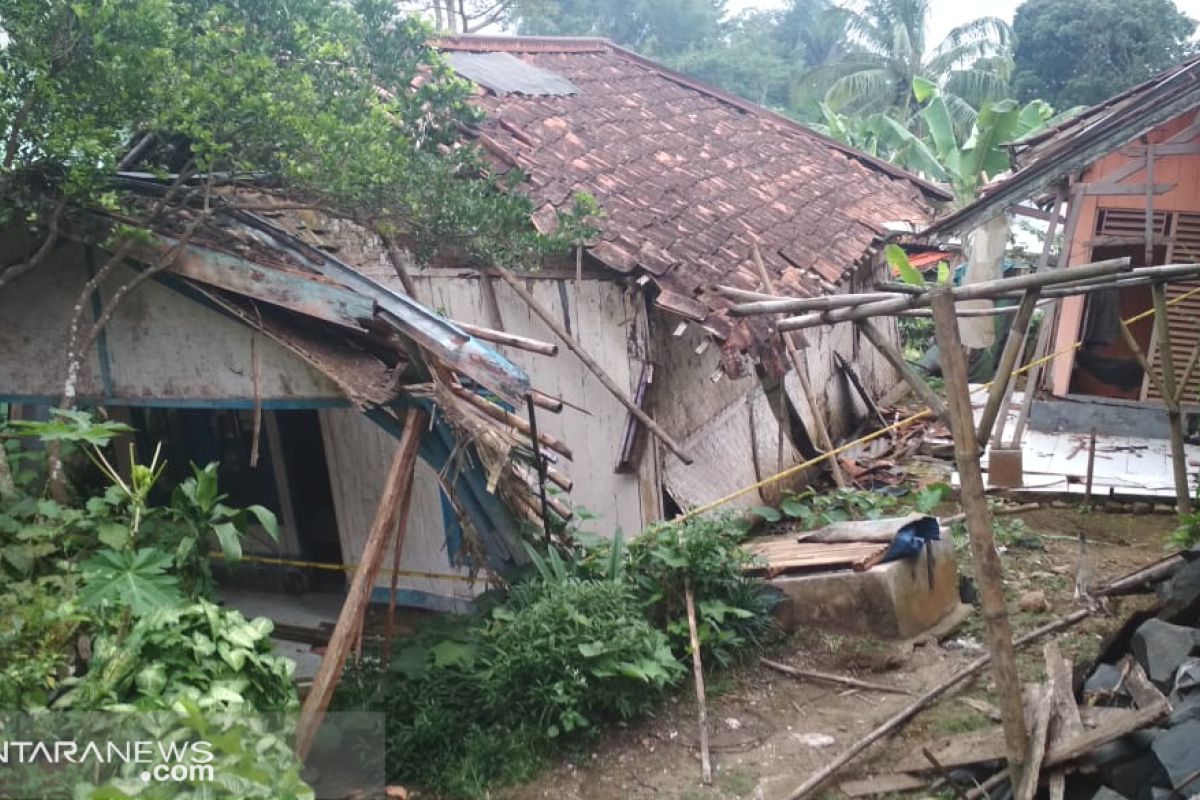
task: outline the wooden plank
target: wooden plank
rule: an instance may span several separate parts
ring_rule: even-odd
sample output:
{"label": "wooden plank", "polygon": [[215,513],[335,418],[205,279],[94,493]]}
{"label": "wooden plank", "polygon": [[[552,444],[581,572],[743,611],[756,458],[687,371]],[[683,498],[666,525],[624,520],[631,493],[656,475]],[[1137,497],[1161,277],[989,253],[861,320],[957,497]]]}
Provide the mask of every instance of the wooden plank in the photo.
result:
{"label": "wooden plank", "polygon": [[919,776],[903,773],[881,775],[866,779],[846,782],[839,785],[839,789],[849,797],[853,798],[896,793],[925,788],[929,783]]}
{"label": "wooden plank", "polygon": [[[927,746],[941,764],[949,768],[1006,759],[1006,752],[1003,731],[1001,725],[997,725],[963,734],[956,734],[940,738]],[[922,772],[930,770],[931,766],[925,757],[919,752],[912,752],[895,764],[894,769],[899,772]]]}
{"label": "wooden plank", "polygon": [[296,735],[296,751],[301,760],[307,756],[342,672],[348,652],[357,637],[392,533],[396,528],[401,514],[407,513],[403,499],[409,496],[420,442],[428,421],[428,413],[423,409],[414,407],[408,411],[403,429],[365,547],[329,643],[302,709]]}
{"label": "wooden plank", "polygon": [[1042,765],[1046,752],[1052,708],[1052,687],[1047,685],[1040,689],[1036,706],[1033,728],[1020,781],[1016,788],[1015,795],[1016,800],[1033,800],[1037,790]]}
{"label": "wooden plank", "polygon": [[1151,191],[1155,194],[1165,194],[1176,187],[1177,183],[1155,183],[1150,186],[1143,184],[1087,183],[1080,183],[1072,187],[1072,193],[1080,197],[1089,196],[1142,196]]}
{"label": "wooden plank", "polygon": [[1169,706],[1164,703],[1134,712],[1128,712],[1108,720],[1093,730],[1051,749],[1045,760],[1046,766],[1054,766],[1074,760],[1086,755],[1099,746],[1134,731],[1151,725],[1158,721],[1169,712]]}

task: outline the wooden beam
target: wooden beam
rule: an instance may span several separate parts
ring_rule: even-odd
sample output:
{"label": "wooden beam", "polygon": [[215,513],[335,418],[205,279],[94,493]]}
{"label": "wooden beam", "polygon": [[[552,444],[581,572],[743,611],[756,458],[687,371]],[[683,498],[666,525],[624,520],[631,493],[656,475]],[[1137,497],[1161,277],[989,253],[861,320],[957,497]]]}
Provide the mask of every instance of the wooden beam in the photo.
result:
{"label": "wooden beam", "polygon": [[[811,410],[819,446],[826,452],[833,450],[834,446],[824,416],[824,411],[818,403],[805,364],[791,335],[787,333],[780,333],[787,354],[799,381],[806,402]],[[768,293],[773,295],[775,290],[770,276],[764,265],[757,245],[752,245],[753,260],[761,282]],[[832,476],[839,487],[846,487],[848,483],[839,461],[836,457],[827,460]],[[786,387],[781,384],[780,390],[786,396]],[[783,418],[779,420],[782,434]]]}
{"label": "wooden beam", "polygon": [[1178,185],[1174,183],[1130,184],[1106,183],[1078,183],[1072,189],[1072,193],[1079,197],[1094,196],[1140,196],[1148,193],[1159,194],[1164,194],[1174,189]]}
{"label": "wooden beam", "polygon": [[408,511],[404,498],[409,496],[420,442],[428,423],[428,412],[418,407],[408,409],[404,425],[365,546],[329,643],[302,709],[296,736],[296,751],[301,760],[307,757],[341,675],[347,655],[364,618],[391,534],[398,522]]}
{"label": "wooden beam", "polygon": [[1148,151],[1152,147],[1156,158],[1160,158],[1173,156],[1200,155],[1200,142],[1191,141],[1189,142],[1174,142],[1146,145],[1131,145],[1119,151],[1121,155],[1136,159],[1144,159]]}
{"label": "wooden beam", "polygon": [[[999,415],[1007,413],[1007,403],[1016,380],[1012,373],[1024,349],[1029,326],[1039,298],[1039,287],[1034,287],[1026,291],[1011,322],[1007,338],[994,374],[995,375],[979,425],[977,436],[979,442],[986,443],[991,437],[992,430]],[[999,433],[1002,437],[1004,425],[1001,424]]]}
{"label": "wooden beam", "polygon": [[1059,746],[1051,748],[1045,759],[1046,766],[1056,766],[1085,756],[1101,745],[1132,732],[1152,725],[1169,713],[1169,705],[1165,702],[1159,705],[1115,716],[1098,727]]}
{"label": "wooden beam", "polygon": [[984,619],[1002,718],[1013,786],[1021,786],[1028,738],[1025,722],[1021,683],[1016,664],[1012,635],[1005,604],[1003,571],[996,548],[979,460],[979,445],[975,435],[966,361],[954,309],[954,298],[949,287],[939,287],[930,293],[954,440],[956,462],[960,477],[960,502],[964,509],[976,580],[980,590]]}
{"label": "wooden beam", "polygon": [[559,320],[534,298],[511,271],[499,264],[490,268],[503,279],[525,303],[559,338],[584,364],[609,392],[636,417],[673,453],[685,464],[692,464],[692,459],[682,447],[651,417],[634,403],[628,396],[603,369],[564,328]]}
{"label": "wooden beam", "polygon": [[947,407],[941,398],[904,358],[895,345],[886,338],[870,320],[862,319],[855,322],[860,331],[898,373],[927,407],[934,411],[941,420],[948,422],[949,418]]}
{"label": "wooden beam", "polygon": [[1155,329],[1159,352],[1159,361],[1162,374],[1161,389],[1163,401],[1167,408],[1178,514],[1183,515],[1191,513],[1192,507],[1188,476],[1181,409],[1176,399],[1176,381],[1170,329],[1169,310],[1167,303],[1165,284],[1158,283],[1152,286],[1153,303],[1155,312]]}

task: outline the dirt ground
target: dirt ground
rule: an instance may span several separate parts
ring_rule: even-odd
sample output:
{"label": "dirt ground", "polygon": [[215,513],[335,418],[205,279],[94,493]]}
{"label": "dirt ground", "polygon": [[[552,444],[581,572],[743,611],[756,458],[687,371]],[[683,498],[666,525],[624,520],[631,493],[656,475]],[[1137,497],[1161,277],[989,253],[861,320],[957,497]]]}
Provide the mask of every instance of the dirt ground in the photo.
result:
{"label": "dirt ground", "polygon": [[[505,800],[647,798],[659,800],[714,800],[718,798],[783,799],[816,770],[910,702],[913,696],[832,687],[790,678],[755,663],[709,678],[709,714],[714,772],[712,786],[701,785],[694,701],[690,692],[667,704],[655,718],[606,734],[586,752],[557,765],[531,784],[497,793]],[[1088,513],[1075,508],[1045,508],[1021,515],[1024,525],[1006,525],[998,534],[1006,543],[1002,555],[1008,587],[1010,618],[1017,635],[1079,608],[1073,597],[1080,531],[1087,537],[1088,584],[1096,584],[1131,571],[1159,557],[1176,519],[1172,515]],[[931,640],[903,645],[813,631],[789,636],[773,649],[773,658],[795,665],[838,672],[906,689],[915,695],[933,687],[982,652],[982,622],[977,611],[940,643]],[[971,684],[924,711],[895,737],[881,743],[840,772],[821,796],[827,800],[844,797],[835,787],[842,781],[884,772],[916,744],[994,724],[962,700],[970,697],[995,703],[989,689],[990,675],[985,671]],[[1064,654],[1082,664],[1092,661],[1103,638],[1142,600],[1127,599],[1057,636]],[[1030,681],[1043,678],[1041,646],[1034,646],[1019,653],[1021,676]],[[1031,590],[1044,591],[1049,608],[1031,613],[1017,609],[1021,597]],[[970,574],[968,553],[959,548],[960,572]]]}

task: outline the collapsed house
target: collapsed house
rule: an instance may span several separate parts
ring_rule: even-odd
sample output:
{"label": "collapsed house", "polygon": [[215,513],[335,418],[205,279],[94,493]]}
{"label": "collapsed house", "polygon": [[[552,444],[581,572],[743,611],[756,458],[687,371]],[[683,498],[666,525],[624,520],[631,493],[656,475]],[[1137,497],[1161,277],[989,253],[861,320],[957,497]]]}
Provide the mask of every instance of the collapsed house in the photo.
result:
{"label": "collapsed house", "polygon": [[[1038,267],[1071,267],[1117,258],[1129,258],[1133,268],[1195,263],[1200,257],[1200,201],[1195,173],[1200,169],[1199,60],[1193,58],[1058,125],[1012,145],[1013,173],[989,185],[979,201],[939,220],[925,234],[941,238],[974,230],[1003,214],[1037,218],[1047,226],[1046,244]],[[1167,326],[1156,330],[1152,285],[1146,280],[1132,280],[1050,303],[1032,358],[1049,357],[1047,368],[1030,371],[1029,388],[1049,390],[1051,401],[1033,403],[1034,390],[1026,392],[1010,447],[1020,447],[1026,418],[1034,439],[1025,441],[1025,472],[1042,474],[1026,483],[1049,490],[1067,492],[1085,471],[1089,448],[1071,440],[1040,440],[1039,432],[1086,437],[1094,429],[1100,436],[1097,486],[1102,490],[1130,496],[1169,497],[1173,494],[1166,419],[1161,408],[1181,407],[1184,418],[1200,404],[1200,370],[1195,369],[1200,341],[1200,283],[1192,277],[1166,283]],[[1169,341],[1171,375],[1165,374],[1160,342],[1165,333]],[[1040,458],[1032,451],[1059,451],[1055,457]],[[1163,398],[1166,383],[1174,384],[1171,398]],[[1064,242],[1052,257],[1056,238]]]}
{"label": "collapsed house", "polygon": [[[461,609],[486,586],[475,574],[504,571],[523,560],[519,526],[541,523],[524,397],[535,392],[540,455],[550,460],[550,505],[561,520],[586,507],[596,533],[633,532],[685,508],[711,501],[818,454],[820,428],[833,439],[851,430],[867,396],[878,396],[895,384],[895,373],[847,324],[813,333],[802,348],[803,383],[765,322],[730,318],[721,289],[764,290],[755,252],[777,290],[803,297],[858,290],[882,278],[876,248],[889,231],[919,228],[947,193],[896,168],[599,39],[462,37],[439,43],[452,67],[474,83],[485,121],[470,131],[498,170],[520,169],[537,209],[531,223],[544,229],[583,192],[597,199],[597,235],[570,254],[514,276],[443,253],[421,265],[354,223],[301,209],[263,191],[253,213],[232,210],[204,225],[173,266],[142,284],[123,301],[82,365],[77,398],[139,428],[143,444],[161,440],[175,469],[217,460],[234,502],[260,502],[279,511],[283,540],[256,549],[283,562],[303,590],[324,574],[324,586],[341,590],[342,572],[306,572],[305,564],[357,565],[381,495],[405,405],[424,403],[440,412],[423,440],[399,576],[399,603],[438,610]],[[76,296],[108,254],[98,242],[77,236],[44,265],[0,293],[0,399],[33,416],[58,402],[65,365],[61,344]],[[102,301],[178,240],[187,219],[175,219],[98,292]],[[123,174],[126,190],[151,196],[162,191],[148,175]],[[384,600],[389,577],[382,574],[375,591]]]}

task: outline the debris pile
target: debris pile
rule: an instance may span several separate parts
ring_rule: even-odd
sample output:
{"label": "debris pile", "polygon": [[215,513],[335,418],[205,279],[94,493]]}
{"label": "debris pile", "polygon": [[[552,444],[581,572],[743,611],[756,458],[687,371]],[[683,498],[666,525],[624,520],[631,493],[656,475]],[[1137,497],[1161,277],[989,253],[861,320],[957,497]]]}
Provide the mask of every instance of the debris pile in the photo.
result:
{"label": "debris pile", "polygon": [[[1020,785],[1012,787],[1003,730],[1000,724],[967,734],[958,734],[924,744],[894,765],[891,772],[840,784],[841,791],[852,798],[920,788],[948,788],[961,800],[1032,800],[1042,786],[1051,800],[1170,800],[1200,796],[1200,547],[1169,558],[1100,589],[1096,596],[1123,593],[1157,583],[1158,601],[1152,609],[1136,612],[1104,643],[1094,665],[1075,671],[1054,640],[1044,645],[1046,682],[1024,685],[1025,718],[1030,740]],[[988,715],[999,723],[999,712],[994,710]]]}

